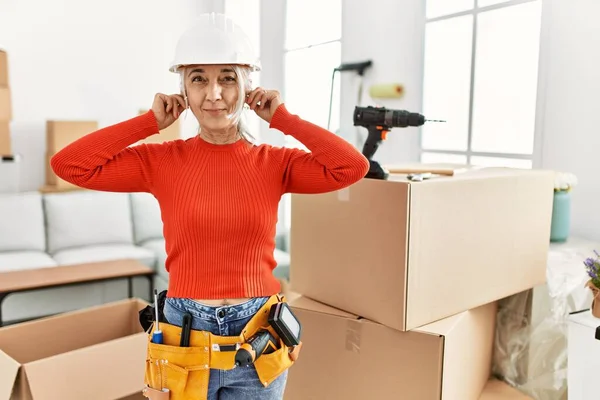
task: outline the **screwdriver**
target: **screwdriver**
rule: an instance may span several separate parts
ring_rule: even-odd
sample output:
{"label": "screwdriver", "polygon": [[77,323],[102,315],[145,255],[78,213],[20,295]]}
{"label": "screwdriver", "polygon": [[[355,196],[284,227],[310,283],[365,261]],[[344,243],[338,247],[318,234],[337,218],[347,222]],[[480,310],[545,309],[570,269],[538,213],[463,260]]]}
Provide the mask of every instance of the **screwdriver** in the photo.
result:
{"label": "screwdriver", "polygon": [[163,336],[162,331],[161,331],[159,326],[158,295],[157,289],[154,290],[155,313],[155,328],[153,332],[152,338],[152,342],[156,344],[162,344],[163,342]]}

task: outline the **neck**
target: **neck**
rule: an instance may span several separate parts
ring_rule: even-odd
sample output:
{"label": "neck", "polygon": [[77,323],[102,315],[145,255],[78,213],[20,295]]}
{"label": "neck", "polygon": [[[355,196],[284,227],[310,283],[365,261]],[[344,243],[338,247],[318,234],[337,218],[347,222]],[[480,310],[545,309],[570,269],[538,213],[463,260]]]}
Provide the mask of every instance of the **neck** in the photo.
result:
{"label": "neck", "polygon": [[233,143],[237,141],[241,138],[241,135],[237,128],[238,127],[234,127],[223,131],[213,131],[204,129],[200,129],[199,136],[206,141],[213,144],[229,144]]}

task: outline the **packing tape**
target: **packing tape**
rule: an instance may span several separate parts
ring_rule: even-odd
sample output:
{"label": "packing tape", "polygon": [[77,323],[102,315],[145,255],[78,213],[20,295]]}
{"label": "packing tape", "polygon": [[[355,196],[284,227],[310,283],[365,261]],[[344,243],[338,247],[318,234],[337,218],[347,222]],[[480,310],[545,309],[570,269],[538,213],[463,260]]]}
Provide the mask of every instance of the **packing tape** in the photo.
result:
{"label": "packing tape", "polygon": [[358,320],[348,320],[346,332],[346,350],[351,352],[360,353],[361,335],[362,323]]}
{"label": "packing tape", "polygon": [[400,84],[394,83],[392,84],[380,84],[372,85],[369,90],[369,93],[372,98],[398,98],[403,96],[404,92],[404,87]]}

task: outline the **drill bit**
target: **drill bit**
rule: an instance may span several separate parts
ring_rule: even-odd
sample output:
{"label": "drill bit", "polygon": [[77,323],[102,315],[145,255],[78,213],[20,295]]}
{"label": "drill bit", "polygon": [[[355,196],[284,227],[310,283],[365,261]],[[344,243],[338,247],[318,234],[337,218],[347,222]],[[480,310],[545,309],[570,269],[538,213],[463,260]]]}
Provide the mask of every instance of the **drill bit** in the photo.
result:
{"label": "drill bit", "polygon": [[426,122],[447,122],[444,120],[438,120],[426,119]]}

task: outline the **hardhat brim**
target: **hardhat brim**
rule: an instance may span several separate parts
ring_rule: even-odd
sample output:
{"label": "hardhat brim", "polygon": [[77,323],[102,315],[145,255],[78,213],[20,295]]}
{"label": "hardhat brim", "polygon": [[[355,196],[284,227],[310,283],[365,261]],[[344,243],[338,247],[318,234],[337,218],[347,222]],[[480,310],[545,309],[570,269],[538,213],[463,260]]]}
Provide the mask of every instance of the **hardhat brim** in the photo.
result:
{"label": "hardhat brim", "polygon": [[169,67],[169,71],[173,73],[179,73],[180,68],[189,66],[194,65],[237,65],[246,67],[250,68],[252,72],[256,72],[261,71],[261,65],[257,63],[242,63],[220,62],[199,62],[201,63],[195,62],[197,63],[181,63],[173,64]]}

